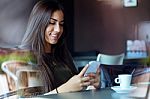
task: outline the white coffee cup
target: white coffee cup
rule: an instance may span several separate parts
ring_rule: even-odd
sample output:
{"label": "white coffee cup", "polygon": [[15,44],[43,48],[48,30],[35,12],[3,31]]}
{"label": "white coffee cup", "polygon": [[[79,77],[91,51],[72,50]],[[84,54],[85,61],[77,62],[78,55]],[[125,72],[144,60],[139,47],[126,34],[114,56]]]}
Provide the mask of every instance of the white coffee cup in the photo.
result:
{"label": "white coffee cup", "polygon": [[129,88],[130,87],[132,75],[130,74],[121,74],[117,76],[119,77],[117,78],[115,78],[115,83],[120,84],[120,88]]}

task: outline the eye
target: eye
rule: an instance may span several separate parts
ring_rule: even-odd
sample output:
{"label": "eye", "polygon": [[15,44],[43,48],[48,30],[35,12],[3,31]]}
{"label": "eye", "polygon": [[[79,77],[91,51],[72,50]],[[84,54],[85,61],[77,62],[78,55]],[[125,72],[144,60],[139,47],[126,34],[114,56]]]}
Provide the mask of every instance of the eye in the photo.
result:
{"label": "eye", "polygon": [[55,25],[57,23],[54,21],[50,21],[49,24]]}
{"label": "eye", "polygon": [[59,25],[62,26],[64,25],[64,22],[60,22]]}

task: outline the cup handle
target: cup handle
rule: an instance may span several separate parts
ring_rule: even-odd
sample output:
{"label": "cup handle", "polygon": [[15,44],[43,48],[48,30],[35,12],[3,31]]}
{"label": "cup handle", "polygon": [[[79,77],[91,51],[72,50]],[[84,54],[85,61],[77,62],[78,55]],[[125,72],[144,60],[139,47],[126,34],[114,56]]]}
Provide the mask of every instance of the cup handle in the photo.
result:
{"label": "cup handle", "polygon": [[120,82],[119,78],[115,78],[114,82],[115,80],[115,83],[119,84]]}

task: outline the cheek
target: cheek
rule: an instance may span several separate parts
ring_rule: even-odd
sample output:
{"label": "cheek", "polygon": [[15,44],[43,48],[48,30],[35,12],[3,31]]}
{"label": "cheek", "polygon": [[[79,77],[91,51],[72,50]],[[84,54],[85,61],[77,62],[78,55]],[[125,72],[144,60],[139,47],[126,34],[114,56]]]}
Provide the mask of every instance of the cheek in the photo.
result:
{"label": "cheek", "polygon": [[59,38],[62,36],[63,32],[63,27],[60,32]]}
{"label": "cheek", "polygon": [[52,32],[52,28],[50,26],[46,28],[45,32],[45,36],[46,38],[49,34],[49,32]]}
{"label": "cheek", "polygon": [[44,37],[45,41],[48,41],[49,39],[48,35],[49,37],[49,35],[48,31],[45,31],[45,33]]}
{"label": "cheek", "polygon": [[48,38],[48,33],[49,32],[45,31],[45,39]]}
{"label": "cheek", "polygon": [[53,31],[53,27],[52,26],[48,26],[45,31],[45,33],[49,34],[48,33],[48,32],[52,32]]}
{"label": "cheek", "polygon": [[45,33],[45,38],[44,36],[45,40],[48,40],[48,33]]}

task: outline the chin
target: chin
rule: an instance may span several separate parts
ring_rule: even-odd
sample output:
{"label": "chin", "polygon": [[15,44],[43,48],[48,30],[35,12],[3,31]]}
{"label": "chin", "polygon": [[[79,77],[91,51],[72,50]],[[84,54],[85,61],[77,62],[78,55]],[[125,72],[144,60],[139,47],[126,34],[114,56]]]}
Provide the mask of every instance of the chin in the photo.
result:
{"label": "chin", "polygon": [[50,44],[57,44],[57,42],[50,42]]}

